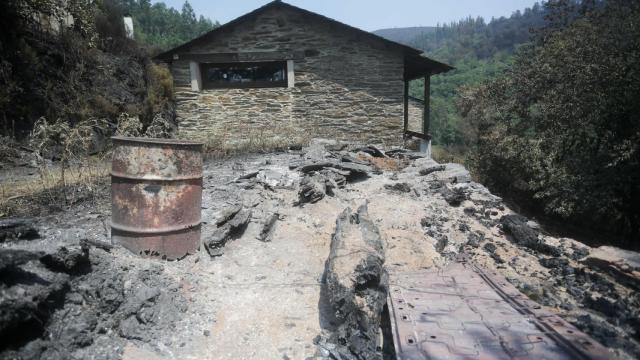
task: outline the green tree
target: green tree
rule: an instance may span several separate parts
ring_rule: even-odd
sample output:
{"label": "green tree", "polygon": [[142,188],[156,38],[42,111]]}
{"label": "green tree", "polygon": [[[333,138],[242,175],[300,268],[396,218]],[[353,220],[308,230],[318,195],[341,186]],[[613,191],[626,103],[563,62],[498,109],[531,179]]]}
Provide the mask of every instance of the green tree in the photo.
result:
{"label": "green tree", "polygon": [[[432,77],[431,126],[432,139],[435,145],[462,147],[465,143],[466,131],[470,131],[465,125],[455,104],[460,88],[473,87],[502,75],[512,62],[513,54],[519,46],[530,40],[531,31],[542,27],[549,10],[538,4],[521,12],[515,12],[512,16],[493,19],[487,23],[482,17],[474,18],[470,17],[457,22],[440,25],[432,32],[425,33],[415,38],[409,44],[425,51],[428,56],[453,65],[456,69],[450,72]],[[422,80],[411,82],[410,89],[411,96],[423,98]]]}
{"label": "green tree", "polygon": [[518,52],[513,67],[506,76],[485,85],[466,91],[460,104],[467,123],[472,127],[474,149],[472,159],[473,170],[486,184],[539,206],[549,214],[599,228],[604,231],[626,235],[628,240],[638,236],[640,227],[640,126],[638,119],[640,90],[640,3],[636,1],[610,0],[582,5],[578,16],[567,10],[576,3],[568,1],[552,2],[554,23],[539,33],[533,44],[524,47]]}
{"label": "green tree", "polygon": [[211,20],[201,15],[198,19],[194,10],[188,1],[185,1],[180,11],[167,6],[163,2],[159,2],[152,5],[149,0],[122,0],[123,11],[133,17],[136,39],[141,43],[162,50],[168,49],[184,43],[213,29],[220,24]]}

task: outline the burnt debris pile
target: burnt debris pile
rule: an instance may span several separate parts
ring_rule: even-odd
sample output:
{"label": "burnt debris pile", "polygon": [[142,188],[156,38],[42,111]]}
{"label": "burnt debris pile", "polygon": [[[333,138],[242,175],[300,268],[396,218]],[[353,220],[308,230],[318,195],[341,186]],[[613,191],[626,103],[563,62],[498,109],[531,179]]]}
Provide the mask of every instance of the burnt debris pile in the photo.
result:
{"label": "burnt debris pile", "polygon": [[142,267],[115,267],[111,264],[113,255],[103,250],[88,247],[87,242],[82,245],[69,245],[46,251],[34,251],[2,248],[0,255],[0,357],[26,359],[68,359],[71,353],[83,357],[88,357],[99,352],[108,358],[117,358],[122,354],[122,350],[128,340],[153,341],[160,333],[174,330],[177,322],[186,308],[186,301],[179,293],[177,285],[173,284],[164,277],[162,265],[152,264]]}

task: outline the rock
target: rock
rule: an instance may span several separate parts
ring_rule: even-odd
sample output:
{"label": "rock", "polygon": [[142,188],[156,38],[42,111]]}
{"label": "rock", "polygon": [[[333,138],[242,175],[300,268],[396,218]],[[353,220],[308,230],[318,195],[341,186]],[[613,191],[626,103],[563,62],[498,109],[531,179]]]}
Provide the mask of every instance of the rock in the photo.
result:
{"label": "rock", "polygon": [[327,192],[326,183],[325,179],[319,175],[313,176],[305,176],[302,180],[300,184],[300,188],[298,194],[298,204],[309,203],[315,203],[323,199]]}
{"label": "rock", "polygon": [[494,244],[490,242],[484,245],[483,248],[486,252],[490,254],[494,254],[496,252],[497,248],[498,247]]}
{"label": "rock", "polygon": [[251,215],[251,210],[243,208],[236,213],[233,217],[224,223],[214,231],[210,238],[203,243],[210,256],[218,256],[223,254],[221,248],[231,239],[241,236],[250,221]]}
{"label": "rock", "polygon": [[17,267],[31,256],[23,254],[13,253],[10,257],[13,265],[5,268],[0,277],[0,351],[35,339],[43,335],[45,328],[51,316],[62,304],[65,295],[69,290],[68,276],[64,274],[50,273],[43,269],[33,269],[29,266],[29,271]]}
{"label": "rock", "polygon": [[81,348],[89,346],[93,343],[93,332],[97,325],[98,320],[96,315],[94,313],[90,313],[79,311],[78,315],[73,322],[69,322],[62,330],[59,341],[68,349],[73,348]]}
{"label": "rock", "polygon": [[244,180],[248,180],[256,177],[259,173],[259,171],[253,171],[239,177],[234,180],[235,183],[240,182]]}
{"label": "rock", "polygon": [[481,232],[478,231],[474,232],[470,232],[467,237],[467,245],[468,245],[475,248],[479,247],[480,243],[484,241],[485,239],[485,235]]}
{"label": "rock", "polygon": [[298,194],[298,200],[297,204],[310,203],[314,203],[322,199],[325,195],[334,196],[335,194],[335,189],[342,188],[346,185],[348,179],[344,176],[349,174],[349,172],[332,168],[326,168],[304,176],[304,177],[300,183],[300,188]]}
{"label": "rock", "polygon": [[558,268],[568,266],[570,262],[566,259],[562,258],[541,258],[540,260],[539,258],[539,263],[544,267],[550,269]]}
{"label": "rock", "polygon": [[437,240],[435,246],[435,250],[439,253],[444,255],[445,248],[447,247],[449,243],[449,238],[445,235],[440,234],[437,236]]}
{"label": "rock", "polygon": [[143,333],[142,335],[138,329],[139,327],[139,323],[135,317],[136,316],[131,316],[121,322],[119,329],[119,335],[122,337],[127,339],[144,340]]}
{"label": "rock", "polygon": [[348,154],[344,154],[343,156],[342,154],[341,160],[342,162],[346,162],[358,164],[366,166],[370,165],[370,163],[369,162],[360,160]]}
{"label": "rock", "polygon": [[47,254],[41,257],[40,260],[46,267],[53,271],[62,272],[69,274],[78,274],[82,272],[87,272],[87,268],[90,266],[89,255],[89,248],[85,246],[79,246],[70,248],[64,247],[60,247],[55,254]]}
{"label": "rock", "polygon": [[166,278],[162,276],[162,267],[153,267],[139,271],[130,288],[125,291],[124,301],[115,311],[112,317],[115,321],[113,327],[117,329],[120,336],[127,339],[133,339],[148,342],[157,339],[156,332],[164,328],[170,329],[174,323],[183,317],[182,313],[186,311],[186,299],[177,291],[172,291]]}
{"label": "rock", "polygon": [[544,267],[550,269],[550,273],[556,276],[564,277],[570,275],[574,274],[575,270],[570,264],[566,258],[558,257],[553,257],[549,258],[540,258],[539,263]]}
{"label": "rock", "polygon": [[376,147],[372,145],[367,146],[359,148],[352,150],[355,152],[363,152],[370,155],[374,157],[378,157],[382,158],[383,157],[387,157],[383,152]]}
{"label": "rock", "polygon": [[408,183],[402,182],[401,183],[389,184],[385,184],[384,187],[385,189],[398,192],[407,193],[411,192],[413,190],[412,189]]}
{"label": "rock", "polygon": [[328,139],[312,139],[308,146],[308,147],[303,148],[304,154],[304,158],[314,160],[318,160],[326,158],[327,154],[326,146],[337,145],[338,142],[336,140]]}
{"label": "rock", "polygon": [[326,190],[327,195],[331,196],[335,196],[335,189],[343,188],[346,186],[347,182],[346,176],[348,176],[350,172],[331,168],[319,171],[319,175],[323,177],[325,182]]}
{"label": "rock", "polygon": [[500,254],[494,253],[492,255],[491,253],[491,258],[498,264],[504,264],[505,262],[505,260],[501,258]]}
{"label": "rock", "polygon": [[423,168],[418,171],[419,175],[424,176],[425,176],[434,172],[440,171],[444,171],[446,167],[445,165],[439,164],[438,165],[434,165]]}
{"label": "rock", "polygon": [[427,158],[426,154],[420,152],[412,151],[405,149],[395,149],[387,151],[386,150],[385,154],[390,157],[399,158],[405,158],[411,160],[415,160],[420,159]]}
{"label": "rock", "polygon": [[342,170],[350,172],[346,177],[348,181],[354,181],[360,179],[366,178],[370,176],[370,167],[361,164],[353,163],[341,163],[338,165],[332,167]]}
{"label": "rock", "polygon": [[[445,169],[438,171],[432,172],[434,180],[439,182],[457,184],[468,183],[471,181],[471,177],[467,169],[463,165],[459,164],[452,163],[444,164]],[[425,161],[421,158],[421,162],[416,161],[416,166],[424,166],[428,168],[440,165],[433,161]]]}
{"label": "rock", "polygon": [[615,276],[621,279],[627,284],[640,290],[640,254],[636,252],[625,250],[610,246],[601,246],[592,250],[584,259],[580,260],[582,263],[592,268],[599,269],[610,272]]}
{"label": "rock", "polygon": [[[535,221],[531,220],[528,220],[526,224],[532,229],[536,231],[540,231],[541,227],[540,228],[540,224]],[[497,216],[497,213],[496,214]]]}
{"label": "rock", "polygon": [[538,233],[527,225],[527,219],[520,215],[506,215],[501,217],[500,222],[504,231],[511,236],[511,240],[515,243],[547,255],[560,256],[562,252],[557,247],[547,244],[542,240],[538,238]]}
{"label": "rock", "polygon": [[297,165],[296,168],[301,172],[306,174],[315,171],[319,171],[328,168],[334,168],[339,170],[343,170],[348,172],[347,179],[351,181],[356,180],[360,178],[364,178],[369,177],[370,167],[365,165],[349,162],[339,162],[341,163],[330,161],[312,161]]}
{"label": "rock", "polygon": [[597,296],[590,294],[589,296],[585,296],[583,303],[586,307],[590,308],[599,312],[609,317],[616,317],[625,310],[620,302],[609,298],[605,296]]}
{"label": "rock", "polygon": [[574,260],[579,260],[585,257],[590,254],[589,248],[585,246],[583,247],[578,246],[572,243],[571,246],[572,251],[570,255],[569,256]]}
{"label": "rock", "polygon": [[214,223],[219,227],[226,223],[232,218],[242,209],[242,205],[239,204],[235,204],[230,206],[225,207],[219,211],[214,215]]}
{"label": "rock", "polygon": [[368,215],[367,206],[363,205],[354,214],[349,207],[338,217],[325,270],[326,286],[325,298],[335,312],[336,325],[327,341],[322,348],[332,353],[335,358],[346,359],[372,359],[381,358],[381,354],[376,348],[381,316],[388,292],[388,277],[384,267],[383,242],[377,228]]}
{"label": "rock", "polygon": [[452,206],[459,206],[462,202],[466,200],[466,195],[463,189],[454,187],[455,188],[450,188],[445,186],[441,188],[440,192],[443,197],[448,204]]}
{"label": "rock", "polygon": [[0,243],[7,241],[28,240],[39,238],[39,234],[37,230],[34,226],[31,220],[20,218],[14,218],[10,219],[6,219],[0,220]]}
{"label": "rock", "polygon": [[33,252],[24,250],[8,249],[0,249],[0,273],[4,272],[4,271],[24,264],[30,261],[34,260],[38,260],[42,255],[42,253]]}
{"label": "rock", "polygon": [[282,171],[271,169],[267,169],[261,170],[257,173],[256,180],[260,183],[271,189],[280,188],[293,188],[294,184],[298,181],[299,177],[297,173],[293,173],[289,171]]}
{"label": "rock", "polygon": [[497,264],[501,264],[505,263],[504,259],[502,259],[500,255],[496,253],[497,247],[494,243],[488,242],[483,247],[484,250],[489,254],[490,254],[490,257],[494,259],[494,260]]}
{"label": "rock", "polygon": [[266,218],[260,233],[258,236],[258,240],[265,242],[267,242],[271,241],[271,236],[274,230],[275,226],[276,223],[279,218],[279,214],[276,212],[274,212]]}
{"label": "rock", "polygon": [[114,245],[113,245],[109,242],[101,241],[92,239],[84,238],[83,238],[79,240],[79,242],[81,247],[86,247],[88,248],[92,246],[103,250],[107,252],[109,252],[113,249]]}

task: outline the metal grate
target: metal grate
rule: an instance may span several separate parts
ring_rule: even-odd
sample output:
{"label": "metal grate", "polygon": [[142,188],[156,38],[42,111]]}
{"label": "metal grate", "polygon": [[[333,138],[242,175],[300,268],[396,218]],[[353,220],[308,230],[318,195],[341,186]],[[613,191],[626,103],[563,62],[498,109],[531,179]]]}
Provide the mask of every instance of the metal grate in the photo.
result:
{"label": "metal grate", "polygon": [[558,316],[542,309],[540,305],[529,300],[512,285],[495,273],[489,273],[462,259],[443,270],[390,274],[391,285],[388,302],[397,359],[597,359],[609,359],[607,349]]}

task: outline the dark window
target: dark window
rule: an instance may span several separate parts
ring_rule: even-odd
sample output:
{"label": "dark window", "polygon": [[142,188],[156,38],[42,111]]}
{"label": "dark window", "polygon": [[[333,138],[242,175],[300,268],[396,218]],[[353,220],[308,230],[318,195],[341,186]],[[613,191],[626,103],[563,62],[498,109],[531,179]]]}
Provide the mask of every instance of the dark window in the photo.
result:
{"label": "dark window", "polygon": [[287,65],[286,61],[276,61],[272,62],[259,62],[219,63],[213,64],[205,63],[201,64],[201,71],[203,84],[204,88],[249,88],[272,87],[287,87]]}

